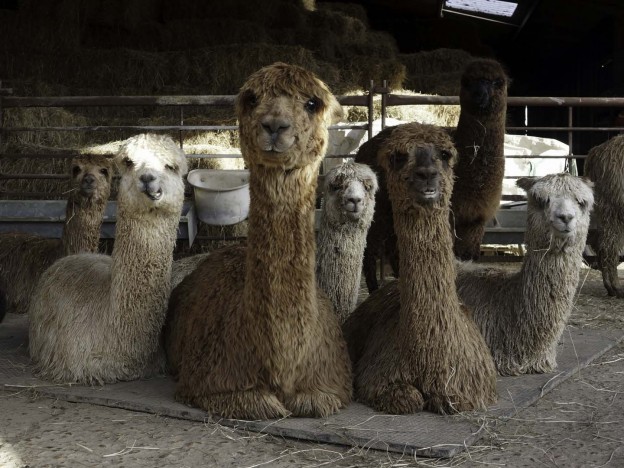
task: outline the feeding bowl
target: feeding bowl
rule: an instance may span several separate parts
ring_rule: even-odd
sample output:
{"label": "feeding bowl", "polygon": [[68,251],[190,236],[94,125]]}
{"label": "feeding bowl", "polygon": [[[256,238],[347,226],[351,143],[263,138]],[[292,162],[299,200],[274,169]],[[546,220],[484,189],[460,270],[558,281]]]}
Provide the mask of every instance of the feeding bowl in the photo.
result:
{"label": "feeding bowl", "polygon": [[228,170],[196,169],[189,172],[187,179],[194,189],[195,203],[199,219],[206,224],[223,226],[239,223],[248,217],[250,201],[249,188],[249,170]]}

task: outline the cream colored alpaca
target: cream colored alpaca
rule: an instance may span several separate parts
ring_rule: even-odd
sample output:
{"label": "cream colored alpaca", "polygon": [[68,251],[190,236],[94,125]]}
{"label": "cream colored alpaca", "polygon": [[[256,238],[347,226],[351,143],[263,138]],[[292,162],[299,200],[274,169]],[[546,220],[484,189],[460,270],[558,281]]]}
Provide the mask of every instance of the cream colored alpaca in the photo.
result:
{"label": "cream colored alpaca", "polygon": [[372,221],[375,208],[375,194],[378,188],[377,177],[369,166],[352,162],[347,162],[330,170],[324,177],[323,186],[323,205],[317,241],[316,275],[318,284],[331,300],[342,324],[356,307],[360,286],[363,258],[367,233]]}
{"label": "cream colored alpaca", "polygon": [[527,252],[520,272],[512,273],[494,268],[480,268],[471,264],[460,264],[456,283],[460,298],[473,312],[473,317],[491,351],[499,373],[505,375],[552,372],[556,367],[556,348],[573,306],[593,202],[592,183],[585,179],[562,173],[536,178],[520,178],[516,184],[526,190],[528,199],[527,226],[525,237]]}
{"label": "cream colored alpaca", "polygon": [[82,156],[73,159],[71,163],[71,186],[65,212],[65,222],[61,239],[49,239],[26,233],[16,232],[0,234],[0,294],[5,294],[7,312],[19,314],[26,313],[36,285],[42,273],[55,261],[64,256],[84,252],[97,252],[100,238],[100,229],[110,192],[112,173],[112,162],[104,156]]}
{"label": "cream colored alpaca", "polygon": [[30,354],[41,377],[58,382],[106,383],[143,377],[163,367],[162,354],[159,350],[159,337],[165,316],[170,287],[172,256],[184,195],[183,176],[187,169],[186,156],[169,137],[148,134],[129,138],[115,157],[122,176],[119,187],[116,238],[112,256],[83,254],[66,257],[56,262],[43,274],[35,292],[30,308]]}
{"label": "cream colored alpaca", "polygon": [[169,364],[178,378],[175,398],[215,414],[228,418],[265,419],[287,415],[324,417],[347,405],[351,396],[351,378],[349,358],[338,322],[330,302],[316,285],[314,219],[318,170],[327,146],[328,126],[341,112],[339,105],[324,83],[301,67],[277,63],[253,73],[240,90],[236,106],[240,129],[242,154],[250,171],[250,192],[249,235],[247,246],[228,247],[214,252],[172,292],[165,336]]}

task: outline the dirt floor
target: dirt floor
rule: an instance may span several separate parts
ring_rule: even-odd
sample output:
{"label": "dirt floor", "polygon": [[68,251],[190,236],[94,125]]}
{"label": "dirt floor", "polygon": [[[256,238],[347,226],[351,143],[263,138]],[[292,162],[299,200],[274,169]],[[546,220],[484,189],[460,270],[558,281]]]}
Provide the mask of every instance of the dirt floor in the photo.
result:
{"label": "dirt floor", "polygon": [[[0,413],[4,422],[0,425],[0,468],[31,467],[123,466],[130,467],[316,467],[320,466],[347,467],[434,467],[457,466],[472,467],[495,466],[518,467],[624,467],[624,344],[620,344],[528,408],[520,411],[508,421],[487,420],[487,435],[475,445],[453,459],[437,459],[417,458],[381,451],[301,442],[234,430],[211,423],[204,424],[86,404],[79,404],[40,398],[32,390],[16,393],[0,393]],[[598,272],[584,269],[582,276],[583,285],[569,327],[624,329],[624,300],[607,297]],[[506,268],[518,268],[517,264]]]}

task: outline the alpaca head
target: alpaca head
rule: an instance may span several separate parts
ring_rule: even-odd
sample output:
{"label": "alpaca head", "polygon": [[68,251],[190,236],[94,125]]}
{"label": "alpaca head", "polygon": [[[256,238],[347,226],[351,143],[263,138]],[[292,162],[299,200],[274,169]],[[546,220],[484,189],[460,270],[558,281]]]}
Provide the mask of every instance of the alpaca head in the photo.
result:
{"label": "alpaca head", "polygon": [[141,134],[126,140],[115,158],[121,177],[119,188],[119,205],[138,214],[151,212],[156,213],[179,214],[184,197],[184,185],[182,177],[187,173],[187,161],[184,153],[169,136],[150,134]]}
{"label": "alpaca head", "polygon": [[263,68],[252,74],[241,88],[236,101],[236,111],[239,124],[242,153],[248,166],[280,167],[286,170],[306,166],[321,159],[325,153],[328,136],[327,126],[339,120],[342,116],[342,109],[325,84],[313,74],[300,67],[279,62]]}
{"label": "alpaca head", "polygon": [[92,155],[75,157],[71,162],[71,184],[75,199],[87,201],[109,200],[113,167],[113,163],[111,159],[104,156]]}
{"label": "alpaca head", "polygon": [[371,223],[374,212],[375,197],[378,187],[377,177],[369,166],[353,162],[347,162],[330,170],[325,176],[323,184],[324,200],[324,210],[323,217],[332,224],[343,224],[347,222],[361,223],[367,225]]}
{"label": "alpaca head", "polygon": [[546,175],[540,178],[526,177],[517,180],[517,185],[527,192],[528,205],[527,214],[527,242],[532,241],[535,247],[558,249],[562,249],[580,242],[584,245],[589,225],[589,220],[594,201],[592,183],[585,178],[573,176],[568,173]]}
{"label": "alpaca head", "polygon": [[509,79],[502,67],[497,61],[489,59],[478,59],[469,63],[466,67],[462,75],[461,80],[460,101],[462,109],[476,116],[501,112],[506,109],[507,88],[509,83]]}
{"label": "alpaca head", "polygon": [[388,192],[394,210],[411,210],[419,207],[430,208],[435,208],[448,206],[454,182],[452,168],[456,161],[457,152],[449,135],[439,127],[424,124],[412,123],[396,127],[381,149],[378,154],[378,162],[386,174]]}

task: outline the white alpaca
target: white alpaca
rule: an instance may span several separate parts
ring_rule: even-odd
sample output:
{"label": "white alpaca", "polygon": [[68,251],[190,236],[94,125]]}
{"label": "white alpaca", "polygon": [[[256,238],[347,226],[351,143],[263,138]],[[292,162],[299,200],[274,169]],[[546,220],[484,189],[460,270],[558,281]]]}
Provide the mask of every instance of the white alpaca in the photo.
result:
{"label": "white alpaca", "polygon": [[372,221],[375,207],[375,194],[378,188],[377,177],[369,166],[352,162],[348,162],[334,168],[326,174],[323,183],[323,206],[317,241],[316,272],[318,285],[330,298],[341,323],[343,323],[355,308],[359,292],[363,257],[367,233]]}
{"label": "white alpaca", "polygon": [[154,135],[138,135],[127,140],[116,157],[121,176],[119,187],[116,239],[112,255],[83,254],[66,257],[56,262],[42,276],[30,305],[30,354],[42,378],[59,382],[106,383],[143,377],[163,367],[159,338],[165,315],[169,295],[172,257],[184,194],[183,176],[187,170],[186,156],[169,137]]}
{"label": "white alpaca", "polygon": [[456,283],[460,298],[473,312],[473,317],[492,353],[498,372],[503,375],[550,372],[556,368],[556,347],[572,309],[589,225],[590,212],[594,201],[591,181],[564,173],[535,178],[520,178],[516,184],[526,190],[528,199],[526,242],[527,252],[520,272],[512,273],[493,268],[480,268],[471,264],[459,264]]}

